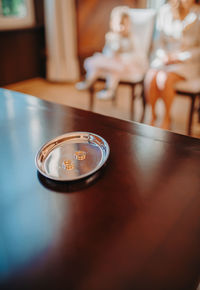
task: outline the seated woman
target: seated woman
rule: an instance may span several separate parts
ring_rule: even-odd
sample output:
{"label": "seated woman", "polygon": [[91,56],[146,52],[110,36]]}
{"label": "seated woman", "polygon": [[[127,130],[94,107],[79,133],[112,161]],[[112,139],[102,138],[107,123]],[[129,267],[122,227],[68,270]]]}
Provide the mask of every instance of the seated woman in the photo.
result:
{"label": "seated woman", "polygon": [[159,97],[163,99],[165,106],[165,113],[162,125],[162,128],[169,129],[170,125],[170,111],[175,95],[175,83],[181,80],[188,80],[197,77],[200,73],[200,19],[199,6],[194,4],[194,0],[170,0],[169,3],[164,5],[160,10],[158,14],[157,24],[158,38],[158,44],[152,59],[151,66],[146,75],[145,82],[145,95],[152,108],[152,120],[151,125],[153,125],[156,119],[155,106]]}
{"label": "seated woman", "polygon": [[80,90],[87,89],[94,83],[97,79],[102,77],[106,79],[106,89],[99,92],[95,95],[100,99],[112,99],[114,96],[117,87],[120,80],[125,79],[129,80],[133,77],[142,74],[146,71],[148,62],[146,56],[141,53],[139,48],[137,44],[137,40],[133,38],[131,27],[131,19],[129,14],[130,8],[126,6],[118,6],[113,9],[111,13],[110,26],[110,31],[106,34],[105,39],[105,45],[102,53],[96,53],[92,56],[86,59],[84,63],[84,66],[86,70],[86,76],[85,81],[76,84],[76,88]]}

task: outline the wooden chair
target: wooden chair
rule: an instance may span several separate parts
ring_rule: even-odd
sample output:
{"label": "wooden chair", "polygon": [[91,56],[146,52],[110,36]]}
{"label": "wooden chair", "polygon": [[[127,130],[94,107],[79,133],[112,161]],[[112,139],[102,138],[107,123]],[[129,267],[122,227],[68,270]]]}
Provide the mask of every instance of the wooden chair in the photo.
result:
{"label": "wooden chair", "polygon": [[[152,42],[154,28],[156,13],[154,9],[134,9],[130,8],[130,13],[132,21],[132,30],[141,45],[141,49],[148,57]],[[134,100],[136,96],[136,87],[141,85],[141,93],[143,108],[143,113],[141,117],[141,122],[143,121],[146,103],[145,101],[143,85],[144,79],[144,74],[140,75],[130,76],[130,79],[122,79],[119,84],[127,85],[131,87],[131,94],[130,115],[130,119],[133,119],[134,111]],[[89,109],[93,111],[94,104],[95,82],[91,88],[90,86],[89,92],[90,98],[89,105]],[[116,93],[113,101],[114,103],[116,100]],[[106,81],[102,78],[97,81]]]}
{"label": "wooden chair", "polygon": [[199,105],[197,110],[198,112],[199,117],[198,118],[200,124],[200,76],[199,78],[190,80],[188,81],[181,81],[177,83],[175,89],[176,89],[176,93],[181,95],[189,97],[191,100],[190,110],[189,113],[187,129],[187,134],[190,135],[191,135],[192,131],[192,125],[193,117],[195,110],[195,102],[198,97],[199,99]]}

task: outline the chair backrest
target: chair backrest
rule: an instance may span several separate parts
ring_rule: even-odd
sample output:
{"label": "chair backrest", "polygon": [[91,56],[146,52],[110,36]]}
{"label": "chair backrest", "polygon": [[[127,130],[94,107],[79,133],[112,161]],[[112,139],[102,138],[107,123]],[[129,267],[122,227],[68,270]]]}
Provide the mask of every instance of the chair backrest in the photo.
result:
{"label": "chair backrest", "polygon": [[156,16],[156,10],[152,9],[136,9],[130,8],[130,14],[132,22],[132,28],[135,40],[136,38],[137,40],[137,45],[139,45],[139,50],[140,48],[141,52],[148,56],[149,55],[152,42]]}

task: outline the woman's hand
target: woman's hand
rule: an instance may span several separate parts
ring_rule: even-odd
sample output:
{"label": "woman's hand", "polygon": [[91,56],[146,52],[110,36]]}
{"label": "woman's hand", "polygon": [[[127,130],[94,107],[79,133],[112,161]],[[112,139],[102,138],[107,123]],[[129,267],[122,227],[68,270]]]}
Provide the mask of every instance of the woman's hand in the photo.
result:
{"label": "woman's hand", "polygon": [[173,53],[166,55],[164,58],[164,64],[167,65],[179,63],[181,62],[179,55],[179,53]]}

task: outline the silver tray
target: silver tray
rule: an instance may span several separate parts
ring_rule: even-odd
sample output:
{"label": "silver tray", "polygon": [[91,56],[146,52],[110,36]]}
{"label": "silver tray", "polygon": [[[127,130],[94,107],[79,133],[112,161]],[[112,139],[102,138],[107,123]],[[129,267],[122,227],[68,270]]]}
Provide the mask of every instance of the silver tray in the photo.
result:
{"label": "silver tray", "polygon": [[71,181],[80,179],[88,176],[94,173],[102,167],[107,160],[109,155],[110,150],[108,144],[102,137],[92,133],[86,132],[73,132],[71,133],[67,133],[56,138],[43,145],[39,150],[36,156],[35,162],[38,170],[44,176],[54,180],[63,181]]}

